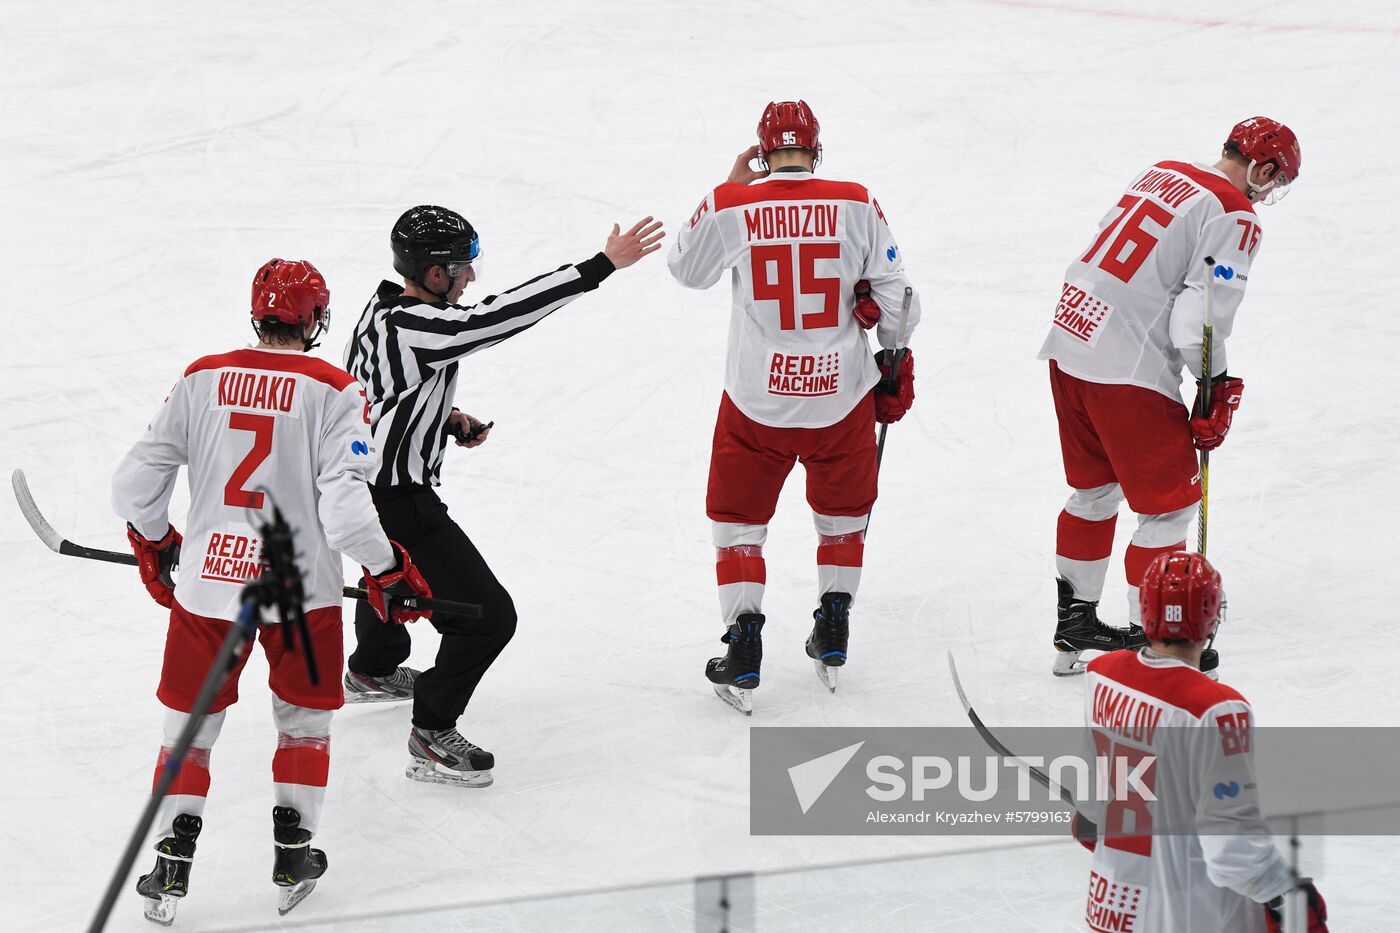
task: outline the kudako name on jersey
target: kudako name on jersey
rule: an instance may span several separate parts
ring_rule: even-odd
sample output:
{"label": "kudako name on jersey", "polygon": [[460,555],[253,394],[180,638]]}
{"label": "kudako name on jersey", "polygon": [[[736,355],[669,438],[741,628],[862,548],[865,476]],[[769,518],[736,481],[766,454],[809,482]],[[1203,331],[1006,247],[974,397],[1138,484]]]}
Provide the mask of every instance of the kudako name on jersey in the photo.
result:
{"label": "kudako name on jersey", "polygon": [[262,568],[260,539],[237,530],[210,533],[201,571],[201,578],[212,581],[243,584],[258,577]]}
{"label": "kudako name on jersey", "polygon": [[214,402],[211,407],[261,410],[297,416],[297,379],[293,376],[235,370],[228,370],[220,373],[214,388]]}
{"label": "kudako name on jersey", "polygon": [[769,394],[781,396],[814,397],[838,394],[840,387],[840,352],[834,352],[818,355],[794,355],[774,352],[771,357],[768,381]]}

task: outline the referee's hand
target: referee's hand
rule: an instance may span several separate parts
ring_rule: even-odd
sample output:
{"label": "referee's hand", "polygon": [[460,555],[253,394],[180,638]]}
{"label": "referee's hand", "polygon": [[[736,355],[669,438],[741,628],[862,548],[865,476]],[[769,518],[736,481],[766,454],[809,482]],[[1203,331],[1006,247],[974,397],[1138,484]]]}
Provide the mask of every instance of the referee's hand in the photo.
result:
{"label": "referee's hand", "polygon": [[454,410],[448,420],[447,427],[447,434],[454,439],[458,447],[476,448],[485,442],[494,423],[484,424],[472,416],[459,410]]}
{"label": "referee's hand", "polygon": [[647,216],[635,224],[625,233],[621,233],[619,225],[615,224],[602,253],[612,262],[616,269],[622,269],[634,264],[647,254],[654,252],[660,248],[660,242],[665,235],[660,221],[655,221],[652,216]]}

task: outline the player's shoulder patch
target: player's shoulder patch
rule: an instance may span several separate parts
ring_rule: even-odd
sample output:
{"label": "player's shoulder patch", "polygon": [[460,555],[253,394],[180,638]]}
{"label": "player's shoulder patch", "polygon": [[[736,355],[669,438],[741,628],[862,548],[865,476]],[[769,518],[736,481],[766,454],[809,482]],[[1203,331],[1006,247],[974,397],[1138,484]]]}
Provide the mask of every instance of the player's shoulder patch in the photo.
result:
{"label": "player's shoulder patch", "polygon": [[356,384],[354,377],[338,366],[323,359],[307,356],[289,358],[302,365],[295,369],[308,377],[325,384],[338,391],[342,391],[351,386]]}
{"label": "player's shoulder patch", "polygon": [[184,374],[187,377],[199,372],[224,368],[244,366],[248,365],[247,361],[252,351],[247,349],[241,349],[224,353],[207,355],[196,360],[187,367]]}
{"label": "player's shoulder patch", "polygon": [[1227,685],[1216,682],[1200,671],[1179,663],[1159,663],[1143,658],[1138,652],[1122,650],[1106,653],[1090,661],[1087,667],[1088,671],[1158,699],[1200,718],[1212,707],[1230,701],[1247,702],[1240,693]]}
{"label": "player's shoulder patch", "polygon": [[1157,163],[1155,167],[1166,169],[1184,176],[1213,195],[1226,213],[1240,212],[1254,214],[1254,206],[1244,194],[1226,179],[1212,172],[1201,169],[1189,163],[1169,160]]}
{"label": "player's shoulder patch", "polygon": [[231,368],[297,373],[341,391],[355,383],[354,378],[338,366],[322,359],[303,354],[291,355],[261,351],[255,348],[248,348],[199,358],[186,369],[185,375],[189,376],[202,371]]}

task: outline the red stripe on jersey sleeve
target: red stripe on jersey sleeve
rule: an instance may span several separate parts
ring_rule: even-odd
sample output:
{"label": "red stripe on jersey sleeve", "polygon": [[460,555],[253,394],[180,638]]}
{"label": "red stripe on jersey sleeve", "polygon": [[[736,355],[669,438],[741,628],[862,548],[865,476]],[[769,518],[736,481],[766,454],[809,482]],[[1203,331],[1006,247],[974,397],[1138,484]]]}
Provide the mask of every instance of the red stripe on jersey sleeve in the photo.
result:
{"label": "red stripe on jersey sleeve", "polygon": [[1169,170],[1181,174],[1216,196],[1217,199],[1226,212],[1238,212],[1255,213],[1253,205],[1243,193],[1225,178],[1187,163],[1172,161],[1158,162],[1154,167]]}
{"label": "red stripe on jersey sleeve", "polygon": [[800,179],[780,179],[747,185],[736,183],[725,183],[714,189],[715,211],[744,205],[768,201],[824,200],[842,200],[866,203],[870,200],[868,190],[861,184],[815,178]]}
{"label": "red stripe on jersey sleeve", "polygon": [[1204,674],[1187,666],[1173,664],[1157,667],[1145,663],[1136,651],[1120,650],[1101,655],[1089,663],[1088,669],[1101,676],[1188,712],[1198,718],[1213,706],[1230,701],[1248,702],[1239,692],[1226,685],[1212,680]]}
{"label": "red stripe on jersey sleeve", "polygon": [[230,368],[296,373],[320,382],[340,391],[355,383],[355,379],[342,369],[322,359],[305,355],[288,355],[248,348],[204,357],[189,365],[184,375],[189,376],[202,371]]}

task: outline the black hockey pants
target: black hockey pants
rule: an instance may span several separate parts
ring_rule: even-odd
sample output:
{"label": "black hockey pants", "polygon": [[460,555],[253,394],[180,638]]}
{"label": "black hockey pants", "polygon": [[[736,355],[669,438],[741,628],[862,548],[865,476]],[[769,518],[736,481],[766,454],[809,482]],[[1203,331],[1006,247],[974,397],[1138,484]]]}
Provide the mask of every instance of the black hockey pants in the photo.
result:
{"label": "black hockey pants", "polygon": [[[465,533],[447,514],[447,509],[430,486],[406,485],[370,489],[386,536],[405,547],[436,597],[482,605],[483,618],[470,620],[451,617],[451,632],[443,632],[434,666],[420,674],[416,683],[412,722],[419,728],[437,730],[455,727],[479,681],[514,635],[517,619],[513,601]],[[353,672],[373,676],[386,676],[409,657],[411,644],[408,626],[382,623],[365,600],[357,604],[355,619],[357,646],[347,662]],[[430,621],[441,632],[437,612]]]}

